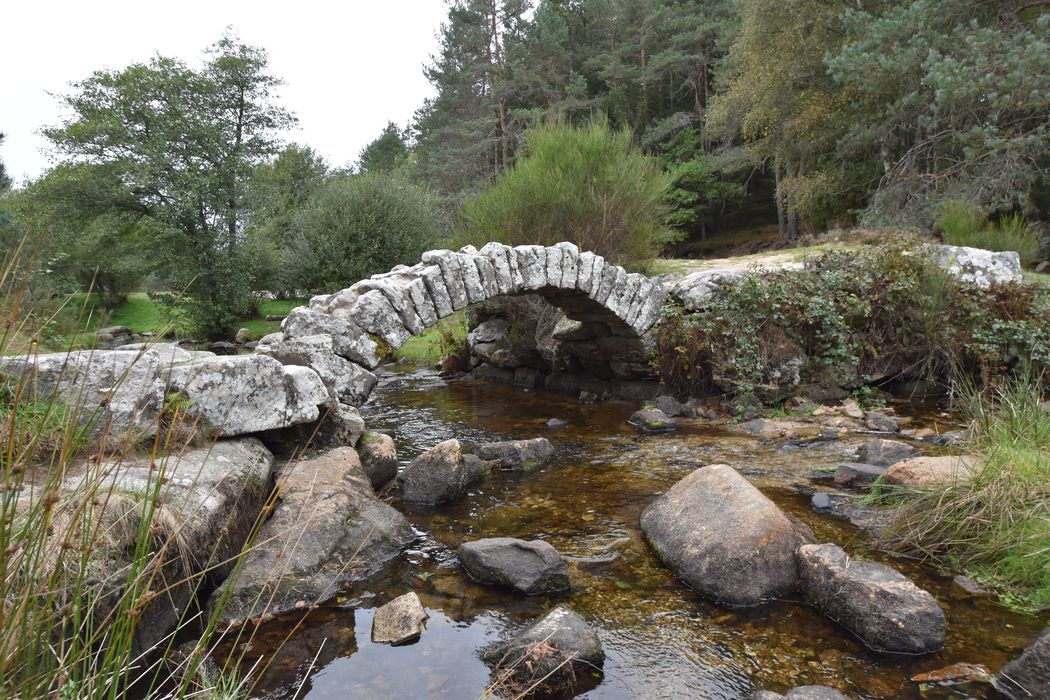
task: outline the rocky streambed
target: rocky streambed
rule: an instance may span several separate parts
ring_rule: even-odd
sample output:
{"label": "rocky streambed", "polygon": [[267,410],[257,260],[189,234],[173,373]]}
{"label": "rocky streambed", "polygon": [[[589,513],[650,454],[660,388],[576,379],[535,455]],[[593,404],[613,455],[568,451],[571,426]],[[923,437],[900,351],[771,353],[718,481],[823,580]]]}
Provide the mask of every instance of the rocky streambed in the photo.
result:
{"label": "rocky streambed", "polygon": [[[886,457],[862,432],[795,428],[769,423],[731,429],[681,418],[676,431],[642,436],[626,423],[638,405],[614,402],[586,406],[569,396],[469,381],[447,382],[427,370],[386,373],[363,412],[370,429],[388,432],[396,446],[402,474],[422,452],[453,438],[465,445],[503,439],[547,438],[557,451],[546,467],[521,460],[526,468],[482,470],[476,464],[501,455],[481,454],[472,469],[486,474],[466,481],[457,495],[436,506],[408,502],[396,493],[387,497],[414,530],[415,540],[376,577],[344,587],[330,605],[265,621],[251,639],[221,649],[262,670],[258,690],[270,697],[475,697],[521,690],[490,671],[493,649],[504,655],[512,638],[546,640],[582,624],[575,637],[585,658],[599,642],[605,663],[577,666],[570,695],[592,698],[687,697],[740,699],[760,690],[785,691],[803,685],[826,685],[854,698],[997,697],[975,666],[996,673],[1032,641],[1047,620],[1015,614],[988,598],[965,593],[947,576],[926,567],[883,557],[869,546],[870,514],[840,496],[841,464]],[[852,556],[889,564],[928,593],[943,612],[944,648],[929,654],[879,653],[817,608],[835,609],[786,586],[777,586],[769,601],[754,607],[720,606],[685,586],[647,542],[641,528],[643,512],[699,467],[726,464],[785,513],[804,541],[833,543]],[[488,538],[518,538],[512,556],[540,562],[543,577],[492,579],[492,552],[503,540],[480,547],[464,544]],[[810,551],[826,577],[840,576],[838,552],[826,546]],[[946,450],[921,442],[925,455],[936,457]],[[927,417],[917,415],[910,428],[929,427]]]}

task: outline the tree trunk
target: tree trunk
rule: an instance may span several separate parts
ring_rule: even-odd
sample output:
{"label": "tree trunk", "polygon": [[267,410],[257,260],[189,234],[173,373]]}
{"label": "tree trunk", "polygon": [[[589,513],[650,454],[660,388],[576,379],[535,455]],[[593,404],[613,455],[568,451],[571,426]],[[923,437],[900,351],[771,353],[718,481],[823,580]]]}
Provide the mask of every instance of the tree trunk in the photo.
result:
{"label": "tree trunk", "polygon": [[785,236],[785,217],[782,194],[781,187],[781,170],[779,164],[774,164],[775,188],[774,196],[776,205],[778,221],[778,231],[781,236]]}

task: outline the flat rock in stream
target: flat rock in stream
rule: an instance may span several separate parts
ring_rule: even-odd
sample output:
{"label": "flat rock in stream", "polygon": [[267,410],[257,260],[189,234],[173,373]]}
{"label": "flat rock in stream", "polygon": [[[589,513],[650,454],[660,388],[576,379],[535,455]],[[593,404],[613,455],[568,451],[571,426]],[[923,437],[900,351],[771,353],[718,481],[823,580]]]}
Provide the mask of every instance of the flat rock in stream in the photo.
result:
{"label": "flat rock in stream", "polygon": [[628,420],[628,423],[637,430],[644,433],[660,433],[673,431],[676,427],[675,421],[658,408],[652,407],[648,407],[635,412]]}
{"label": "flat rock in stream", "polygon": [[727,425],[725,428],[728,432],[754,436],[765,440],[780,439],[792,439],[816,437],[820,435],[822,429],[820,425],[798,421],[782,420],[773,420],[758,418],[743,423]]}
{"label": "flat rock in stream", "polygon": [[570,689],[576,691],[587,690],[586,682],[603,666],[605,655],[597,634],[585,620],[566,606],[558,606],[509,641],[485,651],[481,657],[493,666],[493,675],[497,680],[497,693],[502,689],[519,691],[536,686],[533,696],[544,697],[553,696]]}
{"label": "flat rock in stream", "polygon": [[733,605],[754,605],[793,589],[799,577],[794,550],[811,540],[811,535],[799,526],[737,471],[726,465],[710,465],[696,470],[678,482],[646,508],[641,517],[641,528],[652,548],[686,585],[709,599]]}
{"label": "flat rock in stream", "polygon": [[520,440],[484,443],[473,446],[472,454],[485,461],[500,460],[502,468],[526,471],[539,468],[548,464],[554,459],[555,449],[548,439],[540,437],[528,440]]}
{"label": "flat rock in stream", "polygon": [[886,467],[863,463],[842,463],[837,468],[834,478],[835,483],[841,485],[846,485],[866,483],[872,483],[886,472]]}
{"label": "flat rock in stream", "polygon": [[569,573],[565,562],[553,546],[541,540],[526,541],[513,538],[489,538],[461,544],[457,552],[460,561],[470,577],[482,583],[507,586],[527,595],[541,594],[567,590],[570,586]]}
{"label": "flat rock in stream", "polygon": [[371,484],[353,448],[343,447],[309,458],[300,459],[285,466],[279,477],[280,496],[272,515],[259,532],[255,546],[246,554],[240,570],[212,596],[215,601],[228,589],[220,619],[229,623],[269,613],[276,614],[306,605],[318,604],[336,596],[346,584],[369,577],[377,572],[415,538],[414,530],[400,513],[374,496]]}
{"label": "flat rock in stream", "polygon": [[876,562],[852,559],[838,546],[830,544],[800,546],[797,555],[803,590],[822,612],[854,633],[868,646],[878,651],[917,654],[937,651],[944,648],[946,625],[944,613],[933,597],[894,569]]}
{"label": "flat rock in stream", "polygon": [[884,483],[901,486],[922,487],[936,487],[969,479],[978,462],[971,456],[937,456],[935,457],[919,457],[898,462],[890,466],[883,478]]}
{"label": "flat rock in stream", "polygon": [[429,617],[415,592],[410,592],[394,599],[377,609],[374,615],[371,637],[374,643],[382,643],[396,646],[410,643],[418,640],[425,629],[425,622]]}

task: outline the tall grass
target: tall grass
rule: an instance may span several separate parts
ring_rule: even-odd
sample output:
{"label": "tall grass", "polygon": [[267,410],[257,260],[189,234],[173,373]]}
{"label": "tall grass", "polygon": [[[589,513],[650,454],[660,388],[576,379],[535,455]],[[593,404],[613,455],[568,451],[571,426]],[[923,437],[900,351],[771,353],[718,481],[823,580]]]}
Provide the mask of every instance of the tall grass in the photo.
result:
{"label": "tall grass", "polygon": [[1014,251],[1018,253],[1023,265],[1028,266],[1032,265],[1040,260],[1040,245],[1036,234],[1021,215],[1016,213],[1005,215],[994,223],[989,222],[986,215],[972,203],[960,201],[948,201],[943,206],[938,223],[946,243],[953,245],[980,248],[996,251]]}
{"label": "tall grass", "polygon": [[911,492],[903,499],[882,539],[894,550],[944,560],[1000,587],[1008,604],[1036,611],[1050,609],[1050,427],[1050,413],[1041,402],[1042,378],[1030,374],[1002,382],[997,388],[981,392],[968,387],[966,406],[975,434],[972,446],[981,460],[972,478],[952,483],[943,488]]}
{"label": "tall grass", "polygon": [[[238,686],[228,679],[201,685],[197,672],[206,657],[209,624],[188,611],[169,635],[148,628],[150,611],[177,590],[191,600],[206,578],[188,564],[202,555],[185,551],[178,514],[165,502],[163,487],[168,469],[165,434],[146,447],[155,468],[145,488],[131,493],[120,488],[116,475],[122,458],[105,455],[115,449],[121,454],[129,446],[106,426],[96,431],[100,411],[79,410],[77,392],[57,389],[43,393],[29,375],[5,379],[0,387],[0,645],[0,697],[121,698],[132,692],[142,697],[180,697],[223,694]],[[0,355],[34,353],[39,347],[39,332],[49,319],[32,319],[23,306],[29,283],[25,257],[31,252],[21,246],[0,266],[0,310],[4,323],[0,338]],[[206,632],[185,654],[178,670],[168,663],[176,639],[200,628]]]}

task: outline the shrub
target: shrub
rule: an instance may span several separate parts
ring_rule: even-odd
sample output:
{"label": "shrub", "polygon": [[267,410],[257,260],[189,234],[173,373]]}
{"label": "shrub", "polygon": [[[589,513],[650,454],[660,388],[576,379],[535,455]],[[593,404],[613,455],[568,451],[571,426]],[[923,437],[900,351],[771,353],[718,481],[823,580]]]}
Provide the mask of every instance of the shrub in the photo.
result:
{"label": "shrub", "polygon": [[1040,245],[1036,234],[1020,214],[1013,213],[1002,216],[996,224],[990,224],[982,211],[971,203],[959,201],[949,201],[944,204],[938,223],[946,243],[953,245],[981,248],[996,251],[1014,251],[1018,253],[1023,265],[1032,265],[1040,259]]}
{"label": "shrub", "polygon": [[575,243],[580,249],[596,252],[616,264],[638,268],[657,255],[665,245],[681,237],[667,226],[670,177],[651,159],[632,146],[630,132],[612,130],[605,121],[595,121],[587,126],[544,125],[527,132],[524,155],[495,183],[466,203],[456,241],[480,245],[492,240],[512,244],[533,244],[550,245],[565,240]]}
{"label": "shrub", "polygon": [[292,221],[292,242],[282,253],[283,264],[290,274],[289,285],[300,292],[330,292],[344,288],[372,274],[387,271],[396,264],[416,262],[421,254],[447,235],[447,220],[434,197],[425,190],[400,178],[382,174],[366,174],[332,178],[318,189],[309,199],[304,209]]}
{"label": "shrub", "polygon": [[787,359],[802,358],[802,379],[848,388],[896,378],[923,379],[947,383],[958,373],[988,378],[1025,364],[1050,367],[1050,291],[1038,285],[999,285],[986,290],[967,285],[948,275],[920,252],[900,252],[905,243],[894,241],[868,249],[830,252],[808,260],[804,270],[749,275],[712,296],[706,313],[689,315],[670,309],[659,331],[656,364],[662,380],[682,395],[709,392],[717,378],[720,388],[769,400],[780,398],[772,372]]}

